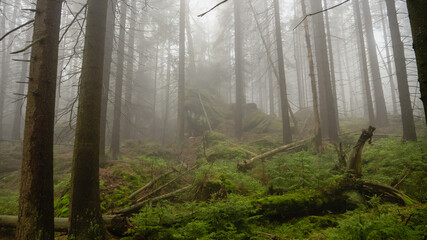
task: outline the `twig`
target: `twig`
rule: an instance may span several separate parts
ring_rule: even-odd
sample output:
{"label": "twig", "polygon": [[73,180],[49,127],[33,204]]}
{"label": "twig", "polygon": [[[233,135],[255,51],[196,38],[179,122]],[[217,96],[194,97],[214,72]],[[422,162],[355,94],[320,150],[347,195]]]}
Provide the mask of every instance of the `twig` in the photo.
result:
{"label": "twig", "polygon": [[77,12],[72,21],[70,22],[65,30],[62,35],[58,42],[58,44],[61,42],[65,35],[76,20],[79,15],[87,6],[87,4],[83,5],[81,9]]}
{"label": "twig", "polygon": [[304,16],[304,18],[292,29],[295,30],[307,17],[316,15],[335,8],[340,6],[350,1],[351,0],[346,0],[343,2],[323,10],[313,13],[308,14]]}
{"label": "twig", "polygon": [[198,15],[198,17],[202,17],[216,8],[221,5],[227,2],[229,0],[223,0],[223,1],[219,3],[207,11],[203,13]]}
{"label": "twig", "polygon": [[32,46],[46,38],[46,36],[43,36],[33,42],[29,45],[22,49],[11,53],[12,54],[17,54],[23,52],[32,47]]}
{"label": "twig", "polygon": [[18,30],[23,27],[32,23],[36,20],[33,19],[29,21],[11,30],[5,34],[0,38],[0,42],[1,41],[6,37],[12,33]]}

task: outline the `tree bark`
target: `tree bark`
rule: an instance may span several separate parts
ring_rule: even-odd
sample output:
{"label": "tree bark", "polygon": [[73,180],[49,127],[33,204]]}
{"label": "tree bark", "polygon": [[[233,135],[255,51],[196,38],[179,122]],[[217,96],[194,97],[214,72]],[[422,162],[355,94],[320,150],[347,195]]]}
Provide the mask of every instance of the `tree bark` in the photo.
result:
{"label": "tree bark", "polygon": [[123,77],[124,59],[125,37],[125,33],[127,13],[127,2],[124,0],[121,2],[120,13],[120,27],[118,43],[117,63],[117,67],[115,89],[115,95],[114,106],[112,135],[110,151],[113,159],[117,159],[120,151],[120,135],[122,100]]}
{"label": "tree bark", "polygon": [[289,110],[289,105],[287,97],[286,82],[285,72],[284,65],[282,41],[281,30],[280,13],[279,8],[279,4],[278,0],[273,0],[274,6],[275,30],[277,50],[278,63],[279,77],[278,81],[279,83],[280,95],[282,114],[282,134],[283,144],[288,144],[292,142],[292,137],[290,125]]}
{"label": "tree bark", "polygon": [[105,163],[106,159],[105,155],[106,137],[107,110],[108,104],[108,99],[110,83],[110,76],[112,59],[113,47],[114,34],[115,22],[115,15],[117,0],[112,0],[108,1],[107,16],[106,33],[105,37],[104,60],[103,76],[102,97],[101,107],[100,128],[100,154],[99,158],[101,164]]}
{"label": "tree bark", "polygon": [[25,124],[21,178],[18,220],[18,227],[16,233],[16,240],[38,239],[54,240],[53,183],[53,141],[55,110],[55,100],[58,57],[58,44],[62,1],[38,0],[36,7],[38,11],[35,17],[30,67]]}
{"label": "tree bark", "polygon": [[365,144],[368,140],[372,139],[373,133],[375,131],[375,127],[369,126],[369,128],[368,129],[364,129],[352,151],[350,156],[349,159],[348,169],[354,173],[359,178],[362,174],[362,160],[361,156],[363,151],[363,148]]}
{"label": "tree bark", "polygon": [[415,52],[418,70],[418,79],[420,87],[421,99],[423,103],[425,115],[425,120],[427,125],[427,47],[427,25],[426,21],[427,17],[427,2],[424,0],[406,0],[412,32],[413,42],[413,48]]}
{"label": "tree bark", "polygon": [[358,42],[359,48],[359,54],[361,57],[362,79],[363,79],[365,96],[367,105],[369,121],[369,125],[375,125],[375,118],[374,114],[372,97],[371,92],[368,73],[367,60],[365,48],[365,44],[363,36],[362,22],[361,17],[359,1],[355,0],[356,1],[352,1],[355,20],[357,31]]}
{"label": "tree bark", "polygon": [[400,103],[401,110],[401,114],[403,129],[403,139],[405,140],[416,141],[417,139],[414,121],[412,105],[411,106],[410,94],[408,84],[408,79],[406,65],[403,42],[402,42],[398,23],[396,9],[394,0],[386,0],[387,13],[389,21],[393,52],[394,56],[398,87]]}
{"label": "tree bark", "polygon": [[387,111],[386,107],[381,79],[381,77],[378,60],[376,48],[376,43],[373,30],[372,17],[370,11],[369,1],[361,0],[363,11],[363,18],[365,22],[365,27],[367,43],[368,53],[370,65],[373,87],[374,94],[375,98],[376,116],[376,124],[379,126],[384,126],[388,124]]}
{"label": "tree bark", "polygon": [[79,91],[79,99],[75,138],[73,159],[71,181],[70,213],[69,220],[69,237],[76,240],[91,239],[105,239],[105,230],[101,215],[99,187],[99,156],[101,105],[102,97],[103,72],[107,11],[108,6],[107,1],[101,0],[89,0],[87,8],[85,45],[84,46],[81,80]]}

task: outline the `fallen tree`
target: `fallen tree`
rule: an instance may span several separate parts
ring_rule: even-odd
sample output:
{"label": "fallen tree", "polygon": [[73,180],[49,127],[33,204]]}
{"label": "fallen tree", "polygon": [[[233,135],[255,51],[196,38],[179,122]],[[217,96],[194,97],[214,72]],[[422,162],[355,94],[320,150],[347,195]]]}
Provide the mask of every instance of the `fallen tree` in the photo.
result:
{"label": "fallen tree", "polygon": [[[102,218],[107,229],[110,233],[118,236],[122,236],[127,230],[130,226],[128,219],[124,216],[118,215],[104,215]],[[18,223],[18,216],[8,215],[0,215],[0,227],[9,228],[16,228]],[[68,232],[68,218],[54,218],[54,228],[55,232]]]}
{"label": "fallen tree", "polygon": [[269,151],[253,157],[252,158],[239,163],[238,163],[237,167],[239,171],[246,171],[252,168],[252,163],[256,162],[255,161],[264,159],[272,156],[280,152],[285,151],[290,151],[301,147],[310,141],[312,139],[307,139],[299,141],[290,144],[284,145]]}

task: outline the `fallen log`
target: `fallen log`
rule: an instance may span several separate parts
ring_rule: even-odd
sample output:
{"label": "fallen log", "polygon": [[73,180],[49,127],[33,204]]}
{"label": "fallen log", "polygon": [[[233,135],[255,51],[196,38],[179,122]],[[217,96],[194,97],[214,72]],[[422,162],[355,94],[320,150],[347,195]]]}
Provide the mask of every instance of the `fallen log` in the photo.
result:
{"label": "fallen log", "polygon": [[[115,215],[104,215],[103,217],[104,223],[108,231],[113,234],[118,236],[122,236],[127,230],[130,227],[127,220],[125,216]],[[18,216],[8,215],[0,215],[0,227],[9,228],[16,228],[18,223]],[[68,232],[68,218],[54,218],[54,228],[55,232]]]}
{"label": "fallen log", "polygon": [[135,204],[128,207],[123,208],[116,211],[115,213],[122,215],[127,215],[138,212],[143,206],[149,202],[153,203],[157,202],[161,200],[167,199],[176,195],[182,192],[183,192],[191,187],[191,185],[189,185],[187,186],[172,192],[150,199],[147,199],[141,202],[139,202]]}
{"label": "fallen log", "polygon": [[129,197],[129,199],[132,199],[137,195],[145,190],[149,188],[159,181],[161,179],[171,174],[172,173],[176,172],[176,169],[173,169],[156,177],[148,183],[139,189],[132,193]]}
{"label": "fallen log", "polygon": [[244,171],[248,170],[252,168],[251,165],[252,163],[258,160],[264,159],[268,157],[270,157],[280,152],[285,151],[289,151],[300,147],[310,141],[312,139],[307,139],[299,141],[293,143],[281,146],[277,148],[264,153],[253,157],[251,159],[238,163],[237,167],[239,171]]}

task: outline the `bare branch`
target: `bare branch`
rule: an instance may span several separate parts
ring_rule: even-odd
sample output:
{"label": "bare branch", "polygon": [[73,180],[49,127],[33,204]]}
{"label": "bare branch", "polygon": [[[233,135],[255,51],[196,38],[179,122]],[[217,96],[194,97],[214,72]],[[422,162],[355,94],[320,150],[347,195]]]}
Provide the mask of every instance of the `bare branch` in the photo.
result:
{"label": "bare branch", "polygon": [[223,0],[223,1],[219,3],[207,11],[203,13],[198,15],[198,17],[202,17],[219,6],[227,2],[229,0]]}
{"label": "bare branch", "polygon": [[25,26],[30,24],[34,22],[34,19],[31,20],[11,30],[1,37],[0,40],[1,41],[6,37],[12,33],[18,30],[23,27],[25,27]]}

